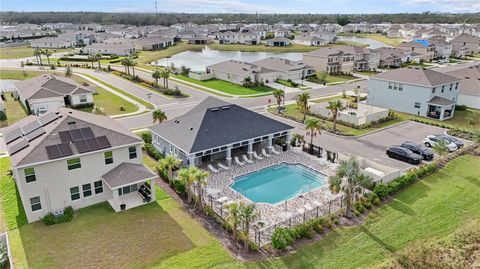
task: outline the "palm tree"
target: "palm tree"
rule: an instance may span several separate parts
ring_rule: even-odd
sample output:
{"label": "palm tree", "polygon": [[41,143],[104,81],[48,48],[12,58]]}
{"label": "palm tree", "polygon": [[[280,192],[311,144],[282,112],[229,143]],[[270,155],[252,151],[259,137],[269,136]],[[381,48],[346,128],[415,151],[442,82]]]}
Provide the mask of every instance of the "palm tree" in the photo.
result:
{"label": "palm tree", "polygon": [[138,63],[131,57],[129,57],[129,62],[130,64],[128,65],[132,67],[132,74],[134,78],[135,76],[135,67]]}
{"label": "palm tree", "polygon": [[248,251],[249,233],[250,225],[258,216],[258,215],[255,210],[255,204],[245,204],[241,202],[240,205],[240,213],[241,219],[243,222],[244,233],[242,237],[243,237],[244,245],[244,251],[246,252]]}
{"label": "palm tree", "polygon": [[155,80],[155,85],[158,86],[158,79],[162,77],[161,75],[161,71],[157,69],[152,73],[152,78],[156,79]]}
{"label": "palm tree", "polygon": [[439,139],[436,144],[432,147],[432,150],[439,156],[439,160],[440,159],[446,154],[450,151],[449,150],[447,146],[447,143],[443,140],[441,140]]}
{"label": "palm tree", "polygon": [[100,52],[99,52],[95,54],[95,57],[98,62],[98,68],[101,69],[101,60],[103,56]]}
{"label": "palm tree", "polygon": [[339,110],[340,111],[342,111],[346,109],[343,105],[341,101],[342,100],[332,100],[334,101],[330,101],[328,106],[326,108],[331,111],[332,115],[333,123],[333,130],[335,133],[336,127],[336,122]]}
{"label": "palm tree", "polygon": [[280,112],[282,100],[284,97],[284,92],[285,91],[277,89],[279,90],[277,90],[273,91],[273,96],[275,97],[277,104],[277,110]]}
{"label": "palm tree", "polygon": [[305,142],[304,137],[304,136],[297,133],[294,133],[292,136],[292,142],[293,140],[295,145],[296,145],[300,143],[301,144]]}
{"label": "palm tree", "polygon": [[196,203],[195,207],[200,206],[203,210],[202,191],[203,187],[207,184],[206,179],[210,174],[206,171],[205,170],[197,169],[197,171],[195,171],[194,183],[196,187],[196,191],[198,198],[196,201]]}
{"label": "palm tree", "polygon": [[227,220],[232,226],[232,230],[233,238],[236,238],[237,227],[241,220],[240,213],[240,208],[238,203],[235,202],[233,203],[228,204],[225,206],[228,211],[229,211],[229,215]]}
{"label": "palm tree", "polygon": [[153,124],[158,123],[156,122],[161,123],[167,120],[167,115],[166,117],[165,111],[164,113],[161,109],[157,109],[152,112]]}
{"label": "palm tree", "polygon": [[121,61],[121,65],[125,66],[124,67],[125,73],[130,74],[129,71],[129,59],[127,58],[123,58]]}
{"label": "palm tree", "polygon": [[50,66],[50,62],[49,57],[53,54],[47,49],[43,51],[43,53],[47,58],[48,63]]}
{"label": "palm tree", "polygon": [[345,215],[348,219],[351,217],[352,205],[354,200],[363,195],[363,188],[369,187],[372,183],[372,178],[360,172],[360,165],[358,161],[355,157],[351,157],[346,160],[341,160],[334,176],[329,177],[329,187],[332,192],[337,193],[342,192],[346,203],[346,208]]}
{"label": "palm tree", "polygon": [[310,97],[310,94],[306,92],[299,94],[296,98],[296,102],[299,110],[303,113],[303,121],[301,122],[305,122],[306,118],[306,114],[308,113],[309,109],[308,101]]}
{"label": "palm tree", "polygon": [[305,121],[306,128],[307,132],[307,136],[310,136],[310,149],[312,153],[313,151],[313,138],[316,136],[321,134],[321,127],[320,120],[316,118],[309,118],[309,119]]}
{"label": "palm tree", "polygon": [[89,54],[87,59],[89,60],[87,61],[91,62],[91,64],[92,70],[94,67],[94,62],[96,61],[96,57],[95,54]]}
{"label": "palm tree", "polygon": [[157,166],[158,170],[162,171],[163,170],[167,170],[168,172],[168,179],[170,183],[173,179],[173,169],[177,168],[182,162],[182,160],[176,158],[175,156],[171,155],[167,155],[167,156],[159,161]]}
{"label": "palm tree", "polygon": [[70,66],[67,66],[66,70],[65,71],[65,76],[70,78],[72,75],[72,70]]}
{"label": "palm tree", "polygon": [[40,48],[36,48],[34,51],[34,54],[37,60],[37,62],[39,62],[42,67],[43,65],[42,59],[41,57],[43,53],[43,52]]}
{"label": "palm tree", "polygon": [[170,73],[170,71],[166,69],[161,72],[161,78],[163,78],[164,82],[164,89],[168,89],[168,80]]}
{"label": "palm tree", "polygon": [[206,184],[205,178],[209,176],[209,173],[196,167],[190,167],[188,168],[182,168],[178,173],[178,178],[185,183],[187,195],[187,199],[188,203],[191,203],[193,196],[192,190],[192,186],[194,185],[199,198],[195,202],[195,208],[199,203],[202,204],[202,197],[201,192],[202,186]]}

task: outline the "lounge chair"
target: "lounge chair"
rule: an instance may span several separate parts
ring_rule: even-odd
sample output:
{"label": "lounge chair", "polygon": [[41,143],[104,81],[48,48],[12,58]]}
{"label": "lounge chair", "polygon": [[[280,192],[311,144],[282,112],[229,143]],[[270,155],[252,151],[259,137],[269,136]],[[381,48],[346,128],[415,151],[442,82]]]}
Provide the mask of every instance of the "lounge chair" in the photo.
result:
{"label": "lounge chair", "polygon": [[274,146],[273,148],[272,146],[272,153],[276,154],[280,154],[280,152],[276,151]]}
{"label": "lounge chair", "polygon": [[265,148],[262,148],[262,151],[261,149],[263,156],[268,157],[272,156],[266,152]]}
{"label": "lounge chair", "polygon": [[245,164],[245,163],[240,161],[237,155],[236,157],[235,155],[234,159],[237,164],[241,166],[244,166]]}
{"label": "lounge chair", "polygon": [[257,154],[258,153],[254,151],[253,154],[254,158],[259,159],[257,160],[261,160],[264,158],[260,156]]}
{"label": "lounge chair", "polygon": [[218,170],[215,168],[214,168],[212,164],[208,164],[207,166],[210,171],[214,173],[218,173],[220,171]]}
{"label": "lounge chair", "polygon": [[226,166],[221,163],[217,163],[217,164],[221,169],[226,170],[230,169],[230,168]]}
{"label": "lounge chair", "polygon": [[242,156],[244,161],[248,163],[253,163],[253,161],[249,159],[246,155],[244,155]]}
{"label": "lounge chair", "polygon": [[226,196],[223,196],[219,198],[215,201],[222,204],[228,201],[230,199]]}

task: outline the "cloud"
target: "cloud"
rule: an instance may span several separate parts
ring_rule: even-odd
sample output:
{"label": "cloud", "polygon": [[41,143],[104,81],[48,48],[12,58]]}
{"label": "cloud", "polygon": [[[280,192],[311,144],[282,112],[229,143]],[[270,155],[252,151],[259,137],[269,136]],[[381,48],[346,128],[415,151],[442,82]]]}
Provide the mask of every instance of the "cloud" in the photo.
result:
{"label": "cloud", "polygon": [[432,10],[436,10],[446,12],[480,12],[480,0],[406,0],[403,4],[410,5],[419,5],[432,7]]}
{"label": "cloud", "polygon": [[280,10],[278,6],[273,6],[269,5],[259,4],[260,1],[231,0],[230,0],[167,0],[163,1],[160,1],[159,6],[163,5],[169,9],[167,10],[174,10],[177,12],[197,12],[199,13],[207,11],[211,13],[256,13],[254,12],[263,13],[282,13],[295,12],[293,11],[280,8]]}

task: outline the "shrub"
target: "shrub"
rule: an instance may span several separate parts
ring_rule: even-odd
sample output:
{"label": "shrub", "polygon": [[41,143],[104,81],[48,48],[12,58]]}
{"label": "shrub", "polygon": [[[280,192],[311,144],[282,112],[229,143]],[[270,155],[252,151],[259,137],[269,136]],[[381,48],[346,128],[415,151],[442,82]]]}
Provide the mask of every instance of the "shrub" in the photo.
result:
{"label": "shrub", "polygon": [[163,158],[163,154],[158,151],[151,143],[145,143],[144,146],[144,148],[147,154],[154,159],[158,161],[159,159]]}
{"label": "shrub", "polygon": [[468,110],[466,109],[469,108],[465,105],[455,105],[455,110],[460,111]]}
{"label": "shrub", "polygon": [[296,239],[306,238],[309,239],[313,238],[313,235],[314,231],[312,226],[307,222],[307,223],[300,224],[296,226],[292,229],[292,237]]}
{"label": "shrub", "polygon": [[362,203],[360,202],[358,202],[354,204],[354,207],[356,211],[360,214],[364,213],[366,210],[366,209]]}
{"label": "shrub", "polygon": [[7,118],[7,116],[5,112],[4,111],[0,111],[0,121],[5,121]]}
{"label": "shrub", "polygon": [[287,79],[287,82],[291,83],[293,81],[291,79]]}
{"label": "shrub", "polygon": [[124,111],[126,111],[126,109],[122,106],[118,109],[123,112]]}
{"label": "shrub", "polygon": [[289,230],[290,229],[280,227],[275,229],[272,235],[272,244],[273,248],[278,249],[284,249],[288,246],[292,245],[294,241]]}
{"label": "shrub", "polygon": [[46,225],[52,225],[56,223],[55,218],[53,214],[54,213],[48,213],[47,215],[42,218],[43,223]]}
{"label": "shrub", "polygon": [[8,258],[8,254],[6,246],[1,242],[0,243],[0,268],[8,268],[8,263],[9,259]]}
{"label": "shrub", "polygon": [[186,192],[186,187],[184,182],[180,180],[173,180],[172,183],[172,185],[175,191],[180,194],[185,194]]}
{"label": "shrub", "polygon": [[381,183],[376,185],[373,191],[377,196],[378,198],[382,199],[386,197],[391,193],[389,193],[389,189],[386,184]]}
{"label": "shrub", "polygon": [[52,214],[54,213],[49,213],[41,219],[45,225],[51,225],[56,224],[69,222],[73,219],[74,213],[74,211],[72,207],[70,206],[65,208],[62,216],[56,217]]}
{"label": "shrub", "polygon": [[320,233],[322,233],[324,228],[323,226],[324,220],[323,218],[316,218],[318,219],[311,220],[309,223],[315,232]]}
{"label": "shrub", "polygon": [[148,144],[151,144],[152,142],[152,135],[151,133],[147,131],[148,132],[142,132],[140,136],[143,141]]}

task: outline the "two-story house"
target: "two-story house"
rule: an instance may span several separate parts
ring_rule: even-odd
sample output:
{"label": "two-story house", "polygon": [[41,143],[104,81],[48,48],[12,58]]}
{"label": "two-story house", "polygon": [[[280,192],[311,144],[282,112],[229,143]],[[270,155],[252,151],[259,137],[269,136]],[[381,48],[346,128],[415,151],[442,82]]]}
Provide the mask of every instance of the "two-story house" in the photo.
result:
{"label": "two-story house", "polygon": [[219,33],[218,35],[218,39],[220,44],[241,44],[256,45],[260,43],[261,39],[261,35],[254,32],[238,32],[226,31],[228,32]]}
{"label": "two-story house", "polygon": [[337,47],[329,47],[323,48],[303,54],[303,62],[308,65],[312,66],[318,70],[316,71],[325,71],[329,73],[349,73],[353,71],[369,70],[373,70],[377,69],[380,61],[379,53],[372,49],[356,46],[341,46]]}
{"label": "two-story house", "polygon": [[453,117],[456,103],[460,89],[459,88],[460,79],[456,77],[431,70],[408,68],[402,68],[386,72],[381,73],[369,79],[367,103],[370,105],[377,106],[424,117],[428,117],[443,120]]}
{"label": "two-story house", "polygon": [[11,160],[13,175],[28,221],[33,222],[39,220],[49,213],[60,214],[66,207],[71,206],[74,210],[102,202],[108,202],[115,211],[119,211],[142,205],[155,200],[154,181],[158,176],[143,165],[141,145],[143,141],[123,127],[112,118],[65,108],[60,108],[55,112],[51,112],[41,116],[30,116],[14,124],[5,131],[4,137],[8,153]]}
{"label": "two-story house", "polygon": [[414,52],[420,54],[423,61],[429,62],[434,59],[435,55],[435,47],[430,41],[422,39],[415,39],[415,40],[408,42],[402,42],[398,47],[403,50],[408,51]]}

